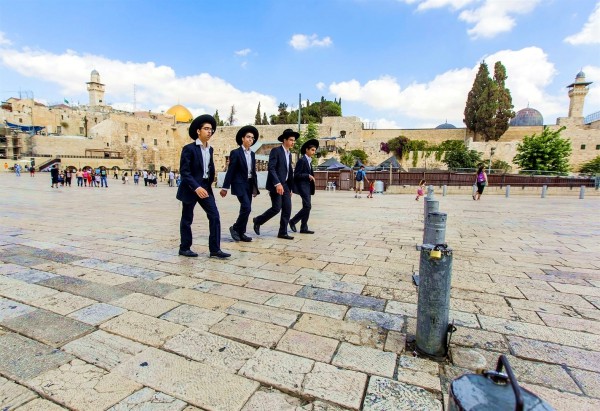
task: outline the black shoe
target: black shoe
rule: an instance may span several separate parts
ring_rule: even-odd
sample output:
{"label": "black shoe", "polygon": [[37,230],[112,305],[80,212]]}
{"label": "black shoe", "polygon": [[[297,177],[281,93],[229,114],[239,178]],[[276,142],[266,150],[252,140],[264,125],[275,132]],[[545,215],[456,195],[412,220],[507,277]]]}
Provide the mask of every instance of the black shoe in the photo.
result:
{"label": "black shoe", "polygon": [[287,234],[283,235],[279,235],[276,237],[283,239],[289,240],[293,240],[295,238],[291,236],[290,236]]}
{"label": "black shoe", "polygon": [[290,219],[289,224],[290,228],[293,232],[297,232],[297,229],[295,223],[293,223]]}
{"label": "black shoe", "polygon": [[213,257],[223,259],[227,258],[231,256],[231,254],[223,252],[224,251],[219,250],[219,251],[210,253],[210,257]]}
{"label": "black shoe", "polygon": [[185,250],[181,250],[180,248],[179,253],[179,255],[187,257],[198,257],[198,254],[189,249]]}
{"label": "black shoe", "polygon": [[245,234],[242,234],[240,235],[241,241],[246,242],[251,242],[252,240],[253,239]]}
{"label": "black shoe", "polygon": [[253,218],[253,226],[254,232],[258,235],[260,235],[260,224],[259,224],[256,222],[256,218]]}
{"label": "black shoe", "polygon": [[305,234],[314,234],[314,231],[308,230],[308,229],[306,230],[301,230],[300,233]]}
{"label": "black shoe", "polygon": [[234,229],[232,225],[229,229],[232,239],[237,242],[237,241],[241,241],[241,237],[240,237],[239,233],[234,230]]}

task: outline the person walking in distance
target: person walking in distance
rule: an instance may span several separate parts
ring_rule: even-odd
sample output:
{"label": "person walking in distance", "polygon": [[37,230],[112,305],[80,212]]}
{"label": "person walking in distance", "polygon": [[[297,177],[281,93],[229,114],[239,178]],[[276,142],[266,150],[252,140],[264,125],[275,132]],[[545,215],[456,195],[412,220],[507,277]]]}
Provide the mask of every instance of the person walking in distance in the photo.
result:
{"label": "person walking in distance", "polygon": [[308,229],[308,221],[311,209],[311,196],[315,194],[315,184],[314,173],[312,167],[312,159],[316,152],[319,146],[319,141],[315,139],[310,139],[303,144],[300,151],[302,156],[297,162],[294,173],[294,193],[298,194],[302,200],[302,208],[289,222],[289,226],[293,232],[297,232],[296,224],[301,221],[300,233],[309,234],[314,234],[314,231]]}
{"label": "person walking in distance", "polygon": [[355,198],[361,198],[362,190],[364,189],[364,185],[365,179],[369,184],[369,181],[366,176],[365,168],[362,164],[359,169],[356,173],[355,178]]}
{"label": "person walking in distance", "polygon": [[252,198],[259,194],[256,170],[256,166],[255,153],[251,151],[251,146],[257,142],[259,137],[259,131],[253,126],[249,125],[241,128],[236,135],[236,142],[240,147],[231,151],[229,158],[229,163],[220,195],[224,198],[227,194],[227,190],[231,187],[232,194],[237,196],[240,205],[240,209],[238,217],[235,223],[229,229],[231,236],[234,241],[240,241],[249,242],[253,240],[246,233],[247,225],[251,209]]}
{"label": "person walking in distance", "polygon": [[487,184],[488,180],[487,175],[484,170],[486,170],[485,169],[484,165],[480,165],[477,171],[476,180],[477,189],[477,193],[476,194],[472,196],[474,201],[475,200],[479,200]]}
{"label": "person walking in distance", "polygon": [[272,149],[269,156],[268,171],[266,186],[271,199],[271,207],[262,214],[253,219],[253,227],[256,234],[260,236],[260,226],[265,223],[281,211],[280,224],[277,237],[288,240],[293,240],[292,236],[288,235],[287,228],[291,213],[292,206],[291,197],[294,186],[294,174],[292,166],[292,159],[290,151],[300,134],[290,129],[286,129],[278,138],[282,145]]}
{"label": "person walking in distance", "polygon": [[51,175],[51,188],[58,188],[59,169],[58,168],[57,164],[54,164],[51,169],[50,171]]}
{"label": "person walking in distance", "polygon": [[205,114],[193,120],[189,129],[189,135],[193,142],[184,146],[181,153],[180,166],[181,177],[182,181],[178,188],[176,198],[182,202],[182,211],[180,223],[180,238],[179,255],[187,257],[195,257],[199,255],[191,250],[192,240],[193,240],[191,227],[194,216],[194,207],[198,203],[206,213],[209,223],[209,247],[210,257],[222,258],[229,258],[231,254],[222,251],[220,247],[220,237],[221,231],[219,211],[218,211],[212,189],[212,184],[215,178],[215,167],[213,157],[213,148],[209,145],[209,141],[216,129],[216,121],[211,115]]}

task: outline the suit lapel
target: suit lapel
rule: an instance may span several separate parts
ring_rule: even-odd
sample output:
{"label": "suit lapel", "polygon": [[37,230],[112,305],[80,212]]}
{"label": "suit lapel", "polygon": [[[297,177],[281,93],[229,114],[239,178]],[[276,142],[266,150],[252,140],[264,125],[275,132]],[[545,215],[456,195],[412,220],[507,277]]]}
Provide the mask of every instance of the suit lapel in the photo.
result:
{"label": "suit lapel", "polygon": [[247,176],[249,171],[248,168],[247,162],[245,156],[244,150],[242,146],[240,146],[239,150],[239,154],[242,165],[243,170],[245,170],[245,175]]}

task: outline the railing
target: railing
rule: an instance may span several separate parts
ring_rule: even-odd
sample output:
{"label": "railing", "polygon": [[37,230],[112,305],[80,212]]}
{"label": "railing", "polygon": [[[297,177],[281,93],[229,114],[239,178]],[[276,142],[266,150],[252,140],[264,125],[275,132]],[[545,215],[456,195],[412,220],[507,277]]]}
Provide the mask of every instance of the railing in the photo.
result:
{"label": "railing", "polygon": [[591,124],[592,122],[600,120],[600,111],[599,111],[589,115],[584,118],[584,124]]}

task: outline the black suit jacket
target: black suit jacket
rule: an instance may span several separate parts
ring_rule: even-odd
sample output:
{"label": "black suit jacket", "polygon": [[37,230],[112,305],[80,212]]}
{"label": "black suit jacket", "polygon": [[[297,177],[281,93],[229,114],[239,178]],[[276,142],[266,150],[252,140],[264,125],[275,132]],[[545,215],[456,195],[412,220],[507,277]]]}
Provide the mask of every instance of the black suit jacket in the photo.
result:
{"label": "black suit jacket", "polygon": [[[200,146],[193,142],[184,146],[181,153],[180,166],[181,182],[178,188],[176,198],[181,201],[187,203],[196,202],[199,198],[195,192],[196,189],[202,185],[204,171],[203,160]],[[208,190],[210,191],[211,186],[215,178],[215,168],[213,158],[213,148],[209,147],[210,156],[208,174]],[[206,183],[203,188],[207,189]]]}
{"label": "black suit jacket", "polygon": [[[269,157],[268,170],[268,174],[266,184],[266,188],[271,192],[276,192],[275,186],[280,183],[283,184],[287,183],[288,188],[293,191],[294,187],[294,174],[292,162],[291,153],[289,155],[289,169],[287,166],[285,151],[282,145],[271,150]],[[285,178],[287,173],[287,179]]]}
{"label": "black suit jacket", "polygon": [[[245,194],[248,180],[248,167],[243,147],[241,145],[240,147],[231,151],[229,159],[229,167],[228,167],[222,188],[227,189],[231,188],[232,194],[237,196]],[[255,153],[251,151],[251,172],[253,188],[253,193],[259,194],[257,179]]]}
{"label": "black suit jacket", "polygon": [[314,176],[312,168],[306,157],[307,156],[302,156],[298,161],[296,165],[294,173],[294,177],[295,185],[294,192],[302,196],[314,195],[315,191],[315,186],[314,181],[309,180],[309,176]]}

